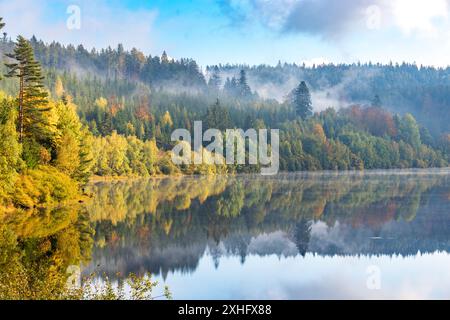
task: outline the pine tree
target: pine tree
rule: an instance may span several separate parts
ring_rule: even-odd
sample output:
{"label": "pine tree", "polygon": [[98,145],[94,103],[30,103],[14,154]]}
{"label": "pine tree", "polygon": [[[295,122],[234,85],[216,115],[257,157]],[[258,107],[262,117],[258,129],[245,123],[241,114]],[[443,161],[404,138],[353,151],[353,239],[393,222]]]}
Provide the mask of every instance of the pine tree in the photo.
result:
{"label": "pine tree", "polygon": [[23,36],[18,36],[16,45],[12,54],[5,55],[14,62],[6,64],[8,71],[6,76],[13,78],[15,77],[19,79],[18,116],[18,121],[19,141],[23,143],[23,138],[28,135],[37,140],[43,140],[46,134],[43,129],[48,125],[47,117],[43,113],[49,110],[48,105],[48,93],[44,90],[42,71],[39,63],[35,60],[33,50],[31,45]]}
{"label": "pine tree", "polygon": [[[0,31],[5,25],[6,24],[2,22],[3,18],[1,16],[0,19]],[[0,80],[2,80],[2,76],[0,74]],[[4,37],[6,40],[6,36]],[[6,35],[6,34],[5,32],[4,35]]]}
{"label": "pine tree", "polygon": [[91,176],[91,171],[94,164],[93,157],[94,159],[94,151],[92,147],[93,143],[93,137],[87,128],[83,128],[81,132],[79,151],[79,165],[75,173],[75,178],[79,181],[85,184],[89,181],[89,177]]}
{"label": "pine tree", "polygon": [[293,103],[296,113],[300,118],[305,119],[309,116],[313,115],[312,114],[312,107],[311,96],[308,88],[305,82],[303,80],[299,85],[294,91],[293,96]]}
{"label": "pine tree", "polygon": [[248,85],[247,78],[245,70],[241,70],[238,84],[239,88],[239,95],[244,98],[247,98],[251,96],[252,94],[250,86]]}
{"label": "pine tree", "polygon": [[227,79],[224,86],[224,93],[230,96],[234,96],[238,95],[238,82],[235,77],[232,77],[231,81],[228,77]]}
{"label": "pine tree", "polygon": [[219,99],[217,99],[215,104],[207,109],[206,117],[205,115],[206,121],[206,127],[209,129],[217,129],[223,131],[231,128],[231,121],[229,113],[227,109],[221,106]]}
{"label": "pine tree", "polygon": [[102,135],[105,136],[111,135],[113,131],[113,118],[111,114],[111,112],[107,111],[104,113],[104,117],[102,122],[101,123],[100,130]]}
{"label": "pine tree", "polygon": [[215,66],[213,70],[212,74],[209,80],[208,85],[209,87],[212,91],[217,93],[219,91],[221,83],[220,72],[218,66]]}
{"label": "pine tree", "polygon": [[161,57],[161,63],[165,64],[169,63],[169,59],[167,54],[166,51],[164,51]]}

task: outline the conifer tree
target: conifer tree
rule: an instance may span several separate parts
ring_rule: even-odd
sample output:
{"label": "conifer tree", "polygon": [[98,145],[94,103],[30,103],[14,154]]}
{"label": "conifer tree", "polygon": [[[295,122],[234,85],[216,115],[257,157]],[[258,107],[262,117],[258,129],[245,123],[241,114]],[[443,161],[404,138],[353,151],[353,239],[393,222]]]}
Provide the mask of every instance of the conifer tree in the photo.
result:
{"label": "conifer tree", "polygon": [[169,63],[169,58],[166,52],[167,51],[164,51],[161,57],[161,63],[165,64]]}
{"label": "conifer tree", "polygon": [[[1,18],[0,16],[0,30],[5,26],[5,22],[4,24],[2,20],[3,20],[2,16]],[[2,77],[0,74],[0,79],[1,81]]]}
{"label": "conifer tree", "polygon": [[248,85],[247,78],[245,70],[241,70],[240,74],[239,83],[238,81],[239,88],[239,92],[240,96],[246,98],[250,97],[252,93],[251,90],[250,86]]}
{"label": "conifer tree", "polygon": [[6,64],[8,71],[6,76],[13,78],[15,77],[19,79],[18,114],[18,123],[19,141],[22,142],[25,136],[30,136],[37,140],[44,140],[46,133],[43,129],[49,125],[47,118],[43,113],[49,110],[48,105],[48,93],[44,90],[42,71],[39,63],[35,60],[33,50],[31,44],[23,36],[18,36],[16,45],[12,54],[6,54],[13,61]]}
{"label": "conifer tree", "polygon": [[220,88],[221,83],[220,72],[218,66],[215,66],[213,70],[212,74],[209,80],[208,85],[213,92],[218,92]]}
{"label": "conifer tree", "polygon": [[205,118],[206,120],[206,125],[208,129],[216,129],[224,131],[231,128],[231,121],[229,113],[227,109],[221,106],[219,99],[217,99],[215,104],[208,108]]}
{"label": "conifer tree", "polygon": [[305,119],[309,116],[312,115],[312,107],[311,96],[308,88],[305,82],[303,80],[299,85],[294,91],[293,98],[293,103],[296,113],[300,118]]}

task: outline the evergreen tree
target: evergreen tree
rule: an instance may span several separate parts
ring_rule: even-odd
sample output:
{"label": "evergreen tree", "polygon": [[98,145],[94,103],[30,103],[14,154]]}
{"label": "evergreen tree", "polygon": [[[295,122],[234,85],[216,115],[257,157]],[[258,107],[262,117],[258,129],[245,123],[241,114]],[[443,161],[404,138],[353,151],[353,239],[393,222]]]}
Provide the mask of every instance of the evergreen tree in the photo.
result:
{"label": "evergreen tree", "polygon": [[161,57],[161,63],[165,64],[169,63],[169,59],[167,54],[166,51],[164,51]]}
{"label": "evergreen tree", "polygon": [[293,103],[296,113],[300,118],[305,119],[310,116],[312,115],[312,105],[311,96],[308,88],[305,82],[303,80],[299,85],[294,91],[293,96]]}
{"label": "evergreen tree", "polygon": [[94,151],[92,147],[93,143],[93,137],[87,128],[82,128],[80,140],[79,153],[79,165],[75,174],[75,178],[79,181],[85,184],[89,181],[89,179],[93,165]]}
{"label": "evergreen tree", "polygon": [[110,112],[108,111],[104,113],[104,117],[100,127],[100,131],[103,136],[111,135],[113,131],[113,118]]}
{"label": "evergreen tree", "polygon": [[250,86],[248,84],[247,78],[245,70],[241,70],[240,73],[240,77],[238,83],[239,91],[239,95],[244,98],[247,98],[251,96],[252,94]]}
{"label": "evergreen tree", "polygon": [[224,86],[224,93],[229,96],[231,96],[233,97],[237,95],[237,85],[238,87],[237,81],[235,77],[232,77],[232,79],[228,78],[227,79]]}
{"label": "evergreen tree", "polygon": [[307,252],[311,236],[311,223],[305,219],[303,217],[302,219],[298,221],[294,227],[293,234],[294,242],[297,248],[300,255],[305,256]]}
{"label": "evergreen tree", "polygon": [[44,90],[42,71],[39,63],[35,60],[33,50],[30,43],[23,36],[18,36],[13,53],[6,56],[14,62],[6,64],[8,71],[6,76],[13,78],[15,77],[19,79],[18,116],[18,121],[19,141],[23,142],[24,136],[30,136],[38,141],[46,138],[45,128],[48,127],[48,119],[43,113],[49,110],[48,105],[48,93]]}
{"label": "evergreen tree", "polygon": [[[2,22],[3,18],[1,16],[0,19],[0,31],[5,25],[6,24]],[[4,39],[6,39],[6,33],[4,33],[5,37],[4,35]],[[0,79],[1,81],[2,77],[0,74]]]}
{"label": "evergreen tree", "polygon": [[217,99],[215,104],[207,109],[206,117],[205,115],[206,121],[205,120],[207,129],[217,129],[223,131],[231,128],[231,123],[230,116],[228,110],[220,105],[219,99]]}
{"label": "evergreen tree", "polygon": [[220,86],[221,84],[220,71],[217,65],[214,68],[211,76],[208,83],[209,88],[214,92],[219,92]]}

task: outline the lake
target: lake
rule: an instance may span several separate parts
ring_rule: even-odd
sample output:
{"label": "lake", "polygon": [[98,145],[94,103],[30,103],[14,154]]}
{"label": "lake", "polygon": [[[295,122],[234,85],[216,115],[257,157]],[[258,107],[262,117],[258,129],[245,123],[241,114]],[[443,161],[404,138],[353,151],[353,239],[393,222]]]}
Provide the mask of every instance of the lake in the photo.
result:
{"label": "lake", "polygon": [[92,254],[83,273],[96,272],[109,275],[113,280],[118,271],[122,274],[151,272],[160,283],[168,285],[175,299],[371,299],[450,298],[450,169],[351,172],[339,173],[334,172],[285,174],[269,177],[254,175],[223,177],[179,177],[94,183],[88,190],[96,196],[86,205],[90,222],[94,230]]}

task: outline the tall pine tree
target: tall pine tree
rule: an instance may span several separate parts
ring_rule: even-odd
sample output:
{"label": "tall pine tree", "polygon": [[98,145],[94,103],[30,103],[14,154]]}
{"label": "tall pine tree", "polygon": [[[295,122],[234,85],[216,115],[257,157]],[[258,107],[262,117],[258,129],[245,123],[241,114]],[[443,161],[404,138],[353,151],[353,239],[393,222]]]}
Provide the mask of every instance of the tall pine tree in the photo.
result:
{"label": "tall pine tree", "polygon": [[239,93],[241,97],[245,98],[249,98],[252,94],[250,86],[248,84],[247,78],[245,70],[241,70],[240,72],[240,76],[238,84],[239,88]]}
{"label": "tall pine tree", "polygon": [[[4,18],[0,17],[0,30],[4,28],[3,27],[5,26],[5,23],[3,23],[3,19]],[[0,74],[0,79],[1,81],[2,77]]]}
{"label": "tall pine tree", "polygon": [[214,66],[211,76],[208,83],[209,88],[215,93],[218,93],[220,89],[221,83],[220,71],[218,67],[219,66]]}
{"label": "tall pine tree", "polygon": [[46,140],[47,136],[48,118],[44,113],[49,110],[48,105],[48,94],[45,90],[43,83],[43,77],[40,65],[35,59],[33,50],[31,44],[23,36],[18,36],[13,53],[5,55],[13,61],[7,64],[8,71],[6,77],[19,78],[18,115],[18,124],[19,140],[21,143],[26,135],[38,141]]}
{"label": "tall pine tree", "polygon": [[300,118],[305,119],[310,116],[312,115],[312,105],[311,96],[308,88],[305,82],[303,80],[295,90],[294,89],[293,96],[293,103],[295,110],[296,113]]}

